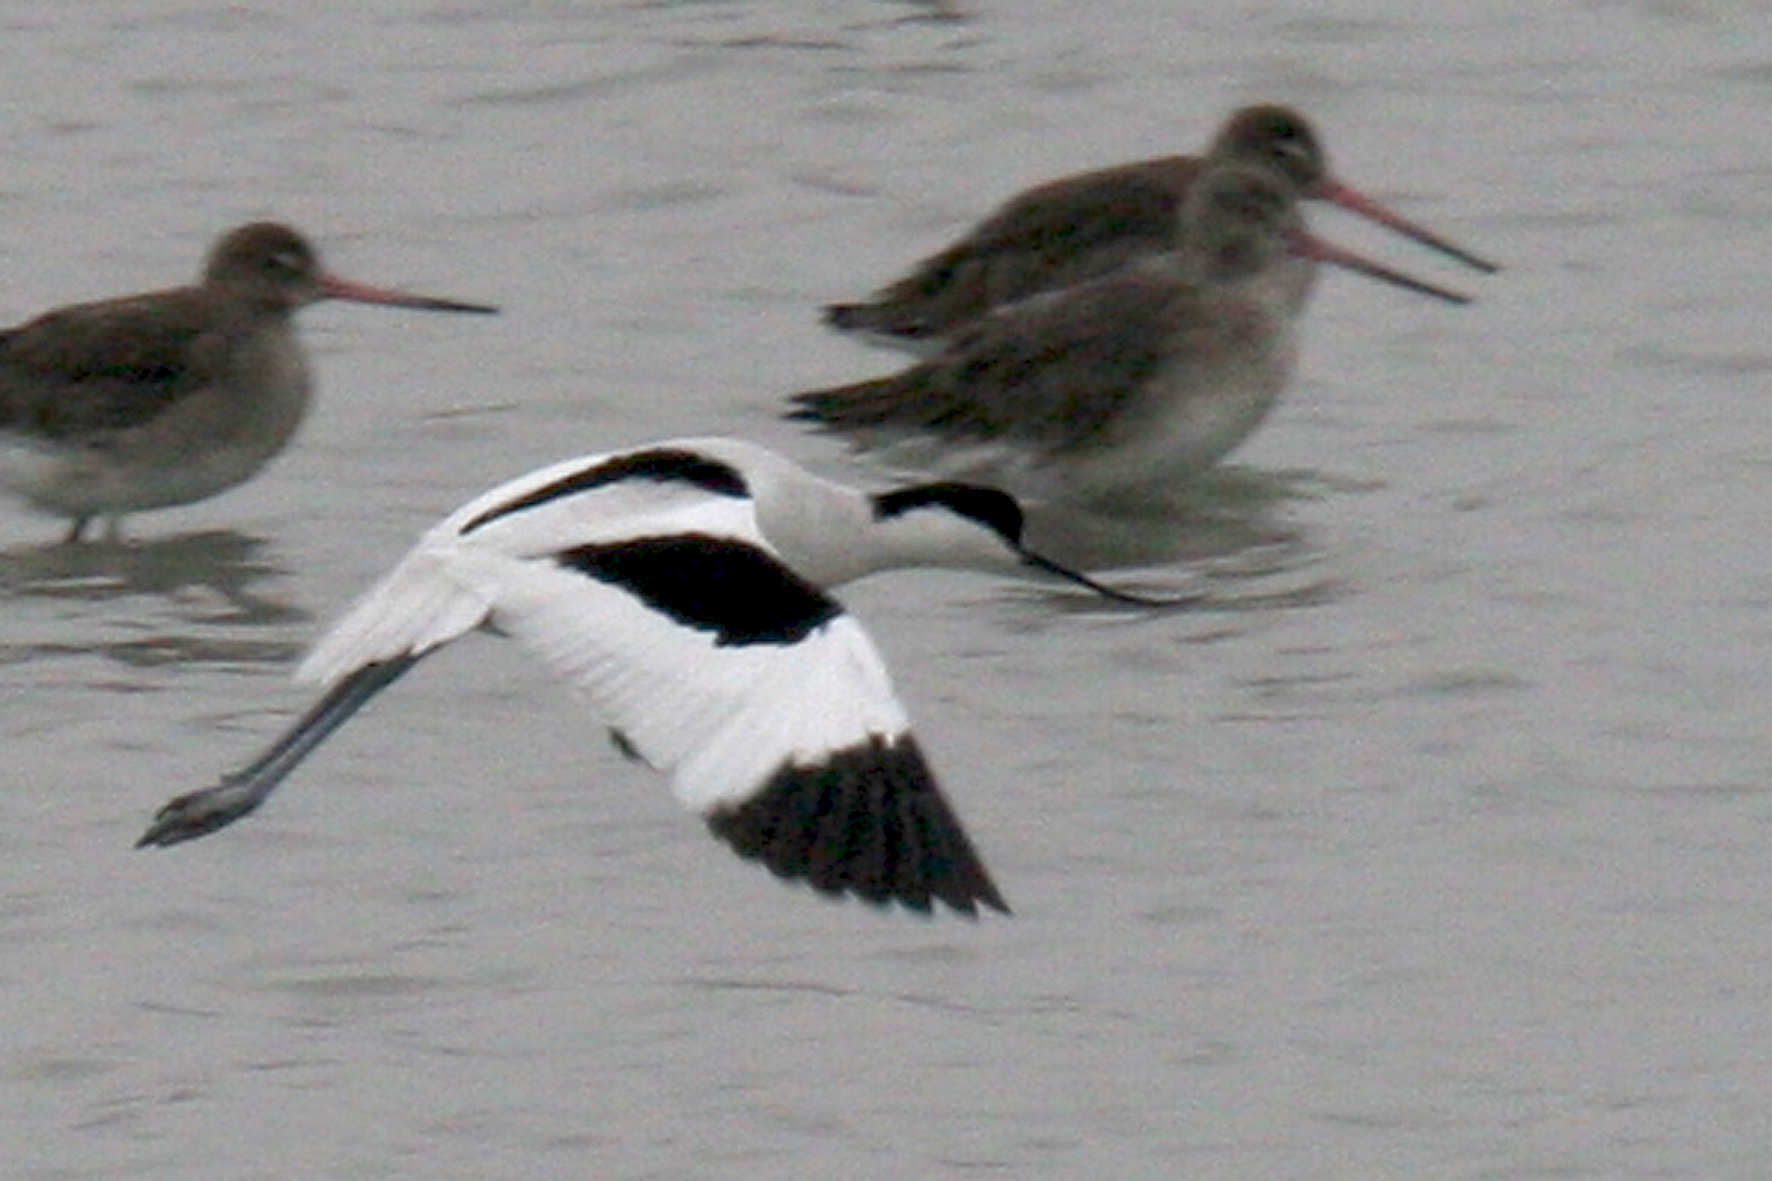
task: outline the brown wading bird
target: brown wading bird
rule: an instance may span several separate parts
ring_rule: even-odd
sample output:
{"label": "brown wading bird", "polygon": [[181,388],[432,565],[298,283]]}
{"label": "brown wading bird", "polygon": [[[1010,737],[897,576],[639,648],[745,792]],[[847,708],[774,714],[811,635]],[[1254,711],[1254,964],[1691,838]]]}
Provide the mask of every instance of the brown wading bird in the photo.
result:
{"label": "brown wading bird", "polygon": [[[954,244],[927,259],[864,302],[828,305],[824,317],[833,328],[874,338],[875,342],[926,353],[965,325],[1006,304],[1105,273],[1139,256],[1172,248],[1182,232],[1181,211],[1191,187],[1209,166],[1231,162],[1269,169],[1288,179],[1303,196],[1331,202],[1488,274],[1497,266],[1410,222],[1331,175],[1319,138],[1304,116],[1284,106],[1256,105],[1237,110],[1223,125],[1205,156],[1166,156],[1068,176],[1032,188],[1011,199]],[[1305,282],[1297,294],[1301,301],[1309,288]]]}
{"label": "brown wading bird", "polygon": [[1304,229],[1294,185],[1273,170],[1217,163],[1191,184],[1173,250],[1147,255],[1108,274],[1008,305],[961,329],[934,357],[890,377],[795,395],[790,417],[811,421],[880,451],[882,458],[935,470],[945,476],[998,483],[1023,497],[1120,506],[1159,498],[1166,487],[1196,475],[1247,437],[1271,409],[1290,380],[1296,353],[1296,325],[1308,266],[1323,261],[1456,303],[1466,298],[1413,279],[1321,241]]}
{"label": "brown wading bird", "polygon": [[332,299],[436,311],[493,313],[489,306],[408,294],[347,281],[324,270],[313,247],[294,229],[274,223],[251,223],[227,232],[214,244],[197,285],[58,308],[0,334],[0,484],[38,510],[71,519],[66,541],[79,541],[92,518],[103,517],[113,538],[126,513],[198,502],[250,478],[287,445],[308,410],[312,386],[307,359],[294,330],[293,313],[311,303]]}

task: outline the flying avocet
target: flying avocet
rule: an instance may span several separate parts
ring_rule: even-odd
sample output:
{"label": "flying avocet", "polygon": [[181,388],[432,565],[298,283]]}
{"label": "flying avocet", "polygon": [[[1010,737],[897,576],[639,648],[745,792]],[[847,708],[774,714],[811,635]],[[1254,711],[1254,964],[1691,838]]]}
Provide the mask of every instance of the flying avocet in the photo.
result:
{"label": "flying avocet", "polygon": [[870,495],[821,478],[762,447],[731,439],[694,439],[568,460],[519,477],[478,497],[441,521],[315,645],[296,675],[326,688],[318,703],[255,760],[207,788],[178,797],[162,807],[138,845],[171,845],[210,833],[251,813],[324,738],[427,654],[481,627],[516,638],[569,680],[604,718],[619,749],[669,775],[675,794],[741,855],[822,892],[929,912],[936,901],[970,916],[981,905],[1007,913],[1007,905],[924,759],[874,643],[826,589],[886,569],[913,566],[1043,570],[1115,599],[1139,601],[1025,549],[1020,508],[1008,494],[976,486],[931,483]]}

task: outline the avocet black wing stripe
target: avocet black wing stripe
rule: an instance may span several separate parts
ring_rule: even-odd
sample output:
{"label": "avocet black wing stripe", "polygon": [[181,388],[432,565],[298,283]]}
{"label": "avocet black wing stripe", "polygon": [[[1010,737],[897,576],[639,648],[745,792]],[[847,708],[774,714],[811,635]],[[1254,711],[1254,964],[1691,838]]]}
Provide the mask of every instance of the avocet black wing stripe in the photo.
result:
{"label": "avocet black wing stripe", "polygon": [[363,663],[422,652],[455,639],[481,623],[512,575],[527,562],[555,563],[560,551],[688,532],[760,544],[749,498],[713,494],[696,484],[616,481],[571,497],[558,497],[524,511],[504,515],[465,537],[460,532],[465,523],[484,516],[492,508],[603,461],[580,459],[558,464],[505,484],[456,511],[432,529],[320,639],[297,671],[297,680],[328,685]]}
{"label": "avocet black wing stripe", "polygon": [[641,538],[623,542],[579,547],[557,556],[563,565],[628,591],[649,606],[686,627],[713,633],[716,645],[751,644],[793,644],[842,612],[837,602],[751,543],[704,535]]}
{"label": "avocet black wing stripe", "polygon": [[536,486],[478,510],[457,529],[462,537],[504,516],[534,508],[570,496],[579,495],[625,481],[680,482],[713,496],[744,497],[749,494],[742,476],[735,468],[693,451],[674,448],[660,448],[593,458]]}

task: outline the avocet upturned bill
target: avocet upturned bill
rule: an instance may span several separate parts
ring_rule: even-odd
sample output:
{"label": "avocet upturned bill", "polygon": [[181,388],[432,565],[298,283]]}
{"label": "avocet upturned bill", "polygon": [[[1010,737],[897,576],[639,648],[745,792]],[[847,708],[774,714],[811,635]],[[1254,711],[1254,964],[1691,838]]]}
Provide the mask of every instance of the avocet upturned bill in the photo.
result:
{"label": "avocet upturned bill", "polygon": [[251,223],[227,232],[212,246],[199,284],[59,308],[0,334],[0,484],[42,511],[71,520],[67,541],[80,540],[90,519],[104,517],[114,537],[126,513],[191,503],[214,495],[248,479],[286,447],[305,415],[312,395],[309,367],[293,325],[293,312],[321,300],[332,299],[436,311],[491,313],[495,308],[368,286],[326,272],[312,246],[295,230],[276,223]]}
{"label": "avocet upturned bill", "polygon": [[946,566],[1006,571],[1030,565],[1115,597],[1123,597],[1022,547],[1020,507],[1007,494],[974,486],[936,483],[869,495],[818,477],[761,447],[727,438],[674,441],[550,465],[482,494],[440,522],[318,642],[296,675],[326,688],[318,703],[259,757],[214,785],[165,804],[138,845],[170,845],[205,835],[250,814],[327,735],[428,653],[482,626],[517,639],[573,683],[607,722],[618,748],[669,775],[675,794],[741,855],[824,892],[928,912],[935,901],[972,915],[980,904],[1007,913],[1006,904],[924,760],[876,649],[861,627],[824,589],[893,567]]}
{"label": "avocet upturned bill", "polygon": [[887,377],[794,395],[788,417],[812,422],[888,459],[956,478],[984,480],[1027,498],[1090,504],[1160,500],[1168,486],[1195,476],[1242,442],[1268,414],[1289,383],[1295,363],[1301,259],[1325,262],[1446,298],[1457,298],[1313,237],[1298,214],[1296,188],[1271,170],[1220,164],[1191,184],[1176,249],[1139,260],[1106,275],[1009,305],[966,327],[933,357]]}
{"label": "avocet upturned bill", "polygon": [[1067,176],[1033,187],[1012,198],[952,245],[928,258],[863,302],[827,305],[824,315],[830,326],[896,347],[925,352],[993,309],[1105,273],[1146,254],[1170,250],[1184,229],[1181,211],[1197,178],[1215,165],[1230,163],[1269,169],[1291,182],[1303,196],[1331,202],[1482,272],[1495,272],[1496,265],[1405,219],[1330,174],[1319,136],[1304,115],[1286,106],[1262,104],[1241,108],[1228,118],[1205,155],[1164,156]]}

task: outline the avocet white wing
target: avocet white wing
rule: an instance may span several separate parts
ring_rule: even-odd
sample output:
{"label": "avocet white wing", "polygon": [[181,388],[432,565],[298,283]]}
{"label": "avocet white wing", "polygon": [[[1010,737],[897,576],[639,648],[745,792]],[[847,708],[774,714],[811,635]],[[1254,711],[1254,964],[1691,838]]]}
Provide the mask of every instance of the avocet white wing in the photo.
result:
{"label": "avocet white wing", "polygon": [[581,690],[612,730],[620,747],[669,775],[675,793],[741,854],[822,891],[928,911],[936,900],[970,915],[979,905],[1008,909],[932,776],[872,641],[839,603],[785,564],[762,535],[743,466],[691,445],[663,445],[558,464],[495,489],[443,520],[318,643],[299,674],[329,687],[320,703],[257,761],[211,788],[180,797],[163,808],[141,844],[172,844],[213,831],[252,811],[322,738],[424,654],[482,625],[517,639]]}
{"label": "avocet white wing", "polygon": [[675,443],[641,451],[579,457],[537,469],[482,494],[434,525],[386,577],[372,587],[315,645],[296,672],[298,681],[331,685],[362,665],[401,656],[419,656],[484,624],[494,606],[493,593],[501,581],[477,574],[498,559],[543,562],[562,550],[623,539],[699,531],[728,536],[756,535],[755,515],[745,483],[734,470]]}

